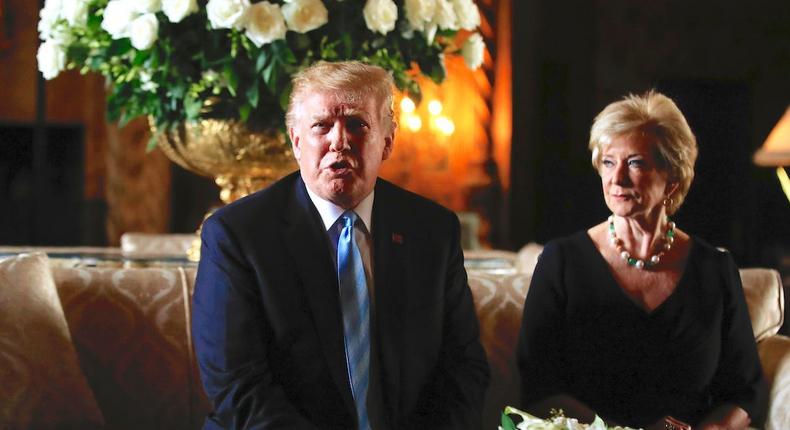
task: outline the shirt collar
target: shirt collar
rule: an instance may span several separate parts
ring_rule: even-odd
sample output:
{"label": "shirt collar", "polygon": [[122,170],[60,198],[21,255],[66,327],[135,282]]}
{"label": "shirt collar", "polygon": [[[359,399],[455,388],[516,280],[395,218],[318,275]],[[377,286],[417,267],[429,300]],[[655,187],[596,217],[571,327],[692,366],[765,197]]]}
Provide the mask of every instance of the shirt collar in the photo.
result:
{"label": "shirt collar", "polygon": [[[310,198],[320,215],[323,223],[327,232],[335,224],[337,220],[346,210],[339,206],[318,196],[318,195],[312,192],[308,186],[305,187]],[[363,223],[368,233],[372,232],[372,210],[375,192],[373,189],[357,206],[352,209]]]}

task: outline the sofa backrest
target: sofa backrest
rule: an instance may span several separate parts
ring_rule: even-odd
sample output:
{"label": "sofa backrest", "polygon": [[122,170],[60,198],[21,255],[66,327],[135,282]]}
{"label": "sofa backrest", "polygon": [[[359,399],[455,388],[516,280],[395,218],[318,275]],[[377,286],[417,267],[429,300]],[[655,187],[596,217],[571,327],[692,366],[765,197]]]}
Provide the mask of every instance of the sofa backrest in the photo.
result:
{"label": "sofa backrest", "polygon": [[531,279],[529,274],[518,272],[506,275],[492,274],[481,271],[469,271],[468,277],[476,308],[480,325],[481,341],[486,351],[491,373],[491,378],[483,409],[483,428],[496,428],[505,405],[519,406],[519,380],[515,359],[515,349],[518,339],[524,303]]}
{"label": "sofa backrest", "polygon": [[[72,337],[83,369],[110,428],[121,429],[153,428],[198,429],[209,409],[196,370],[189,331],[190,297],[194,285],[195,269],[175,267],[154,269],[88,268],[53,267],[53,274]],[[531,273],[501,270],[498,266],[493,270],[469,270],[469,281],[480,322],[481,338],[490,363],[492,376],[484,407],[485,428],[495,428],[504,405],[519,405],[519,387],[514,352],[518,338],[523,306],[531,280]],[[783,322],[784,297],[778,272],[768,269],[742,269],[741,273],[756,339],[761,340],[776,333]],[[508,260],[507,255],[499,253],[494,256],[499,260]],[[486,254],[479,254],[475,259],[484,259]]]}
{"label": "sofa backrest", "polygon": [[190,340],[188,299],[194,283],[195,269],[178,267],[157,269],[85,268],[71,268],[53,267],[53,275],[81,365],[104,416],[108,429],[141,429],[145,428],[190,429],[200,428],[208,408],[196,371]]}

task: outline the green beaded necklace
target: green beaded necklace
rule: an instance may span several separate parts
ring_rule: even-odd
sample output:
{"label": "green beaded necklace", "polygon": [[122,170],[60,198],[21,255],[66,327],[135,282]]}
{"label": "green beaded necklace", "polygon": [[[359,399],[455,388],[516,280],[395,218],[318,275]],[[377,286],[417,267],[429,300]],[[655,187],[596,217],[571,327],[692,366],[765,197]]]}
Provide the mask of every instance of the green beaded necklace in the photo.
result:
{"label": "green beaded necklace", "polygon": [[614,215],[610,215],[608,219],[608,223],[610,242],[616,249],[622,259],[630,266],[636,267],[638,269],[643,269],[655,266],[660,262],[662,256],[671,249],[674,242],[675,230],[675,223],[666,218],[667,224],[667,229],[664,238],[664,242],[659,252],[653,255],[647,260],[638,259],[631,256],[629,252],[625,250],[622,240],[616,236],[614,222]]}

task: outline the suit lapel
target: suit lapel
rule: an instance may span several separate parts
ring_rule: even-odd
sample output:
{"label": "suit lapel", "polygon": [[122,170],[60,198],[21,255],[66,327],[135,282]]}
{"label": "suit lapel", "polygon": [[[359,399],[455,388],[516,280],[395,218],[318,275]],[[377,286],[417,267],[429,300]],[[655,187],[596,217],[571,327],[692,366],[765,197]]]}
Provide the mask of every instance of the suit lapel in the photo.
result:
{"label": "suit lapel", "polygon": [[302,287],[313,315],[314,321],[328,367],[348,410],[353,412],[355,408],[349,385],[345,355],[342,322],[339,300],[337,277],[322,222],[306,191],[301,177],[295,182],[294,199],[289,200],[289,207],[284,211],[285,233],[287,247],[295,262],[298,276],[302,281]]}
{"label": "suit lapel", "polygon": [[379,180],[376,187],[376,195],[373,208],[373,226],[375,290],[375,307],[377,314],[377,330],[378,352],[380,357],[384,403],[391,417],[397,417],[400,398],[394,394],[400,392],[400,352],[403,344],[401,323],[403,303],[402,289],[408,277],[409,266],[405,263],[410,244],[408,235],[403,226],[403,219],[398,210],[398,202],[394,201],[387,184]]}

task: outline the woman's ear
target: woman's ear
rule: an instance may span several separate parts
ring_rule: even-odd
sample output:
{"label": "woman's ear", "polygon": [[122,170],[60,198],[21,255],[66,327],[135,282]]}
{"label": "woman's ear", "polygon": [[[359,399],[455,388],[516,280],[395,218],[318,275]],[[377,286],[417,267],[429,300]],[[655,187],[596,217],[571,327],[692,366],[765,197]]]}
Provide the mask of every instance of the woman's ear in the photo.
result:
{"label": "woman's ear", "polygon": [[669,182],[666,187],[666,194],[664,194],[668,197],[671,197],[678,189],[680,185],[679,182],[675,181],[676,182]]}

